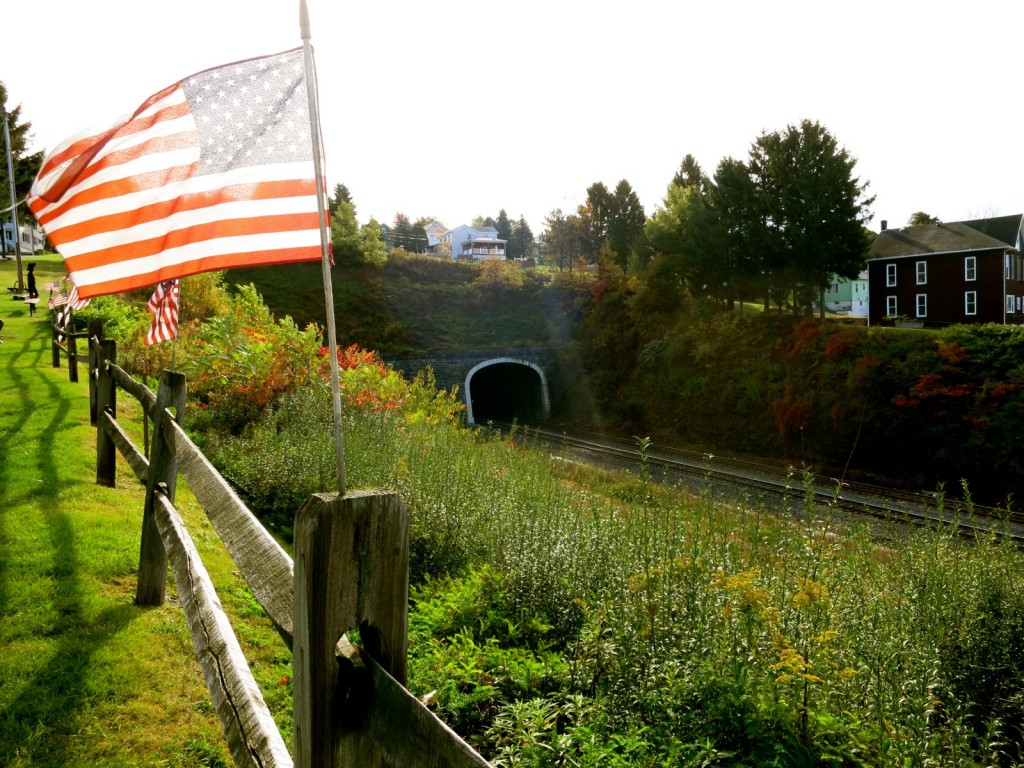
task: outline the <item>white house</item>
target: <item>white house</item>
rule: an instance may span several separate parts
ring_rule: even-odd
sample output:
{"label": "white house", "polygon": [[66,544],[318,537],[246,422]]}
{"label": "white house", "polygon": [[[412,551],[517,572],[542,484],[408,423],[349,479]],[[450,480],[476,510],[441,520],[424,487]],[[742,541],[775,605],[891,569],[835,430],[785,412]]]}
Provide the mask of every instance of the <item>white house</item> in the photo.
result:
{"label": "white house", "polygon": [[[20,240],[20,246],[22,254],[33,254],[37,252],[42,252],[45,248],[45,236],[41,228],[34,221],[30,224],[19,224]],[[12,222],[8,220],[2,226],[2,252],[5,258],[13,258],[15,251],[14,226]]]}
{"label": "white house", "polygon": [[506,258],[506,247],[507,241],[497,238],[498,232],[494,227],[486,226],[476,228],[465,225],[461,225],[444,233],[441,240],[450,246],[451,257],[457,260],[480,260],[485,259],[502,260]]}

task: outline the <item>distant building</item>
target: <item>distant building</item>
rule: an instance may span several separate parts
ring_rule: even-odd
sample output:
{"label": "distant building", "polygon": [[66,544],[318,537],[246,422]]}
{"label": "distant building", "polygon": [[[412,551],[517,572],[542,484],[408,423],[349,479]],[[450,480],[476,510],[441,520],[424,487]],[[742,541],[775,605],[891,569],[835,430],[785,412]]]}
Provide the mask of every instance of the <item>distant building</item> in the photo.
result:
{"label": "distant building", "polygon": [[[21,253],[26,254],[32,254],[45,251],[45,235],[41,228],[34,222],[30,224],[21,223],[18,228],[20,233]],[[13,258],[15,253],[15,240],[13,223],[9,220],[2,224],[2,253],[5,258]]]}
{"label": "distant building", "polygon": [[889,320],[925,327],[964,323],[1024,324],[1024,213],[994,218],[893,229],[884,228],[876,237],[868,254],[869,293],[869,325]]}
{"label": "distant building", "polygon": [[834,275],[833,281],[824,294],[824,303],[827,311],[838,314],[843,314],[855,317],[867,318],[869,310],[869,293],[868,270],[863,270],[854,281]]}
{"label": "distant building", "polygon": [[448,250],[454,260],[470,260],[474,261],[485,259],[502,260],[506,258],[506,250],[507,240],[499,239],[497,229],[491,226],[475,227],[463,225],[446,231],[440,236],[439,245],[435,247],[434,252],[438,253],[441,249],[440,244],[444,243],[444,249]]}

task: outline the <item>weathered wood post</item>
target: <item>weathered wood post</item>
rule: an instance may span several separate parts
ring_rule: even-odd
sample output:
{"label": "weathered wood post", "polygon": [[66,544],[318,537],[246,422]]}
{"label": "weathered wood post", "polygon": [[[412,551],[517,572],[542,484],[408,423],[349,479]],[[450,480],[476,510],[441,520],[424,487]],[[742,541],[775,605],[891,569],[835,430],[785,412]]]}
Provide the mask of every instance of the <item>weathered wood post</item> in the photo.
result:
{"label": "weathered wood post", "polygon": [[102,338],[102,318],[95,318],[90,321],[88,331],[88,369],[90,422],[91,426],[96,426],[97,420],[97,385],[99,361],[99,343]]}
{"label": "weathered wood post", "polygon": [[59,336],[58,329],[55,322],[51,321],[51,341],[52,363],[52,367],[56,368],[60,368],[60,353]]}
{"label": "weathered wood post", "polygon": [[78,373],[77,346],[76,336],[73,332],[73,325],[69,323],[67,329],[67,343],[69,370],[69,382],[76,383],[79,381]]}
{"label": "weathered wood post", "polygon": [[174,421],[181,426],[184,417],[186,398],[185,374],[164,370],[151,416],[153,423],[152,447],[150,452],[145,505],[143,517],[139,572],[136,601],[140,605],[162,605],[165,596],[167,569],[167,557],[155,518],[154,505],[154,495],[162,492],[173,504],[177,475],[177,468],[174,456],[164,439],[164,421],[166,408],[174,408]]}
{"label": "weathered wood post", "polygon": [[343,633],[358,628],[364,650],[400,683],[406,684],[408,608],[409,517],[397,493],[377,490],[312,496],[296,513],[294,532],[294,626],[293,655],[294,757],[297,768],[369,768],[384,765],[363,724],[369,701],[359,695],[360,684],[368,683],[347,660],[338,658],[336,649]]}
{"label": "weathered wood post", "polygon": [[116,418],[116,385],[108,367],[116,363],[116,346],[114,340],[105,340],[99,343],[97,352],[96,413],[97,437],[97,456],[96,483],[109,487],[115,487],[116,463],[116,445],[106,429],[102,416],[107,413]]}

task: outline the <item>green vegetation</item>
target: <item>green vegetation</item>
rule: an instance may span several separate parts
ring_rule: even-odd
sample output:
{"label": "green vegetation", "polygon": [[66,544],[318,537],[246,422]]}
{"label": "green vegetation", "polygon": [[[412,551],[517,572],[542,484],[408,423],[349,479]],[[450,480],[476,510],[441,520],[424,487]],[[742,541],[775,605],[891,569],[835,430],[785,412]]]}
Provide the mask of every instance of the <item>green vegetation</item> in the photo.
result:
{"label": "green vegetation", "polygon": [[[429,378],[405,382],[370,353],[352,347],[342,353],[348,479],[351,487],[393,486],[413,513],[410,687],[497,766],[597,765],[1017,765],[1024,757],[1024,585],[1019,551],[995,539],[968,546],[950,529],[901,532],[896,541],[833,518],[830,509],[794,508],[769,513],[755,498],[724,506],[712,495],[694,498],[639,477],[612,475],[558,460],[528,447],[528,437],[461,429],[455,399],[432,390]],[[123,466],[117,490],[92,485],[94,435],[87,425],[85,388],[49,367],[45,318],[14,302],[0,354],[7,372],[1,400],[5,443],[2,527],[4,662],[0,666],[0,748],[11,765],[220,765],[226,757],[181,617],[172,604],[146,611],[132,605],[142,493]],[[268,313],[251,287],[226,298],[215,287],[204,302],[222,313],[187,321],[173,353],[194,386],[190,428],[267,523],[288,537],[288,514],[305,495],[332,485],[333,449],[323,355],[314,333]],[[179,499],[286,739],[290,728],[290,659],[181,487]],[[780,326],[774,355],[783,366],[819,344],[823,361],[839,361],[858,341],[800,322]],[[992,345],[981,330],[948,337],[987,370],[1012,370],[1014,355]],[[142,366],[138,337],[112,299],[108,308],[123,326],[118,358]],[[965,355],[939,349],[939,359],[963,367]],[[123,402],[122,412],[140,432],[136,414]],[[36,492],[18,485],[38,474]],[[716,323],[752,322],[737,314]]]}
{"label": "green vegetation", "polygon": [[[331,271],[339,345],[355,343],[386,356],[431,350],[534,346],[568,338],[577,319],[581,299],[586,296],[587,286],[551,271],[521,268],[518,262],[473,265],[393,252],[383,267],[340,263]],[[312,323],[322,326],[325,322],[323,281],[319,264],[300,264],[269,269],[231,270],[226,279],[231,285],[252,283],[278,317],[290,316],[300,328]]]}
{"label": "green vegetation", "polygon": [[[897,542],[876,539],[867,528],[841,524],[828,509],[795,508],[769,514],[754,498],[726,507],[711,496],[695,498],[652,484],[648,476],[614,476],[559,461],[526,447],[526,435],[466,431],[453,423],[454,401],[431,392],[428,381],[402,382],[368,353],[348,349],[345,368],[347,470],[351,487],[396,487],[413,515],[410,687],[497,765],[929,765],[1015,765],[1022,759],[1024,593],[1019,552],[996,539],[968,547],[949,530],[904,532]],[[231,394],[276,378],[302,351],[287,342],[303,332],[263,312],[251,291],[241,291],[225,318],[190,328],[177,349],[183,366],[201,372],[218,360],[226,366],[197,389],[203,442],[258,511],[287,534],[283,516],[296,499],[329,483],[332,451],[328,394],[316,375],[297,379],[244,425],[215,417],[213,404],[231,411]],[[241,358],[254,380],[230,375],[230,359],[208,348],[215,338],[226,350],[249,344]],[[265,350],[251,344],[273,339]]]}

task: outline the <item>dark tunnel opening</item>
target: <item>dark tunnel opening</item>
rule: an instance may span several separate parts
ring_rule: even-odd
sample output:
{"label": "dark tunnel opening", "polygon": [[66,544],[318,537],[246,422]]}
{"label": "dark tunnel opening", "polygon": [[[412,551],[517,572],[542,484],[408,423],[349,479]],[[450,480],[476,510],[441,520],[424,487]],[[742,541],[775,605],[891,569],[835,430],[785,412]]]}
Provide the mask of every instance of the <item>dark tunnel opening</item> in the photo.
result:
{"label": "dark tunnel opening", "polygon": [[468,385],[472,405],[473,419],[478,425],[490,421],[518,421],[522,423],[537,423],[545,418],[541,376],[532,368],[523,364],[508,362],[488,365],[475,372],[470,379]]}

